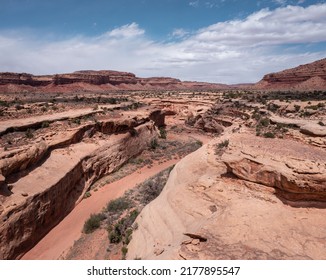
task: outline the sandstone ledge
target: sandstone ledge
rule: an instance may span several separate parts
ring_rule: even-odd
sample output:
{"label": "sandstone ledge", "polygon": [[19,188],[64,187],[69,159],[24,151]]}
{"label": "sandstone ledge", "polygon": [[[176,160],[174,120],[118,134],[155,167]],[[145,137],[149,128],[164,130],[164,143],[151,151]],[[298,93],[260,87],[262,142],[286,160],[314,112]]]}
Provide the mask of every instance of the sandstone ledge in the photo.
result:
{"label": "sandstone ledge", "polygon": [[[273,139],[263,139],[240,134],[231,137],[229,146],[223,151],[222,156],[215,155],[216,144],[224,139],[212,142],[185,158],[175,166],[161,195],[144,209],[137,220],[139,226],[128,248],[128,258],[157,259],[326,259],[326,243],[324,242],[326,222],[324,218],[326,205],[326,176],[324,159],[326,155],[324,150],[297,143],[293,141]],[[206,238],[201,240],[190,238],[183,233],[189,233]],[[163,252],[159,255],[155,254],[157,247]]]}

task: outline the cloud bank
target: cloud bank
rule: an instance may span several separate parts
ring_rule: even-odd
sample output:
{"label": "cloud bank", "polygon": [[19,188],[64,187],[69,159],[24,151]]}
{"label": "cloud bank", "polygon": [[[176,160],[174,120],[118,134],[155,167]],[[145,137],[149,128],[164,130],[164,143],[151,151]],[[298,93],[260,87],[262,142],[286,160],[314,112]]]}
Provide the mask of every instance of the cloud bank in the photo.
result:
{"label": "cloud bank", "polygon": [[221,22],[190,32],[179,29],[171,31],[170,40],[162,42],[153,40],[146,35],[146,31],[136,23],[132,23],[110,30],[102,35],[93,37],[77,36],[73,38],[62,40],[53,40],[43,39],[35,34],[16,31],[6,32],[0,32],[0,71],[25,72],[36,74],[48,74],[68,72],[85,69],[107,69],[133,72],[140,77],[159,76],[170,76],[186,80],[191,80],[228,83],[256,82],[266,73],[280,70],[326,57],[326,4],[318,4],[306,7],[294,6],[281,7],[275,10],[263,9],[244,18]]}

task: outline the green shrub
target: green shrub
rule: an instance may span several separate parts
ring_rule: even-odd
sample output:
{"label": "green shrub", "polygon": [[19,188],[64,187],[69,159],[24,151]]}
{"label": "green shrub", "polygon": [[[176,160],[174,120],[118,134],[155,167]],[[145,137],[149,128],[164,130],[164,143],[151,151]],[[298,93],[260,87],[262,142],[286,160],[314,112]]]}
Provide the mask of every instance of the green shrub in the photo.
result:
{"label": "green shrub", "polygon": [[0,100],[0,106],[7,107],[11,106],[10,105],[7,101]]}
{"label": "green shrub", "polygon": [[96,230],[96,229],[100,227],[101,221],[105,219],[105,215],[103,214],[91,214],[90,218],[86,221],[83,228],[83,232],[87,234],[91,233]]}
{"label": "green shrub", "polygon": [[127,251],[128,253],[128,248],[124,246],[123,246],[121,250],[122,254],[122,259],[124,260],[126,257]]}
{"label": "green shrub", "polygon": [[43,123],[42,121],[42,128],[46,128],[49,127],[49,122],[48,121],[44,121]]}
{"label": "green shrub", "polygon": [[268,118],[264,118],[260,120],[259,123],[260,125],[266,127],[270,124],[270,120]]}
{"label": "green shrub", "polygon": [[138,133],[136,129],[135,128],[131,128],[129,131],[130,135],[133,137],[138,136]]}
{"label": "green shrub", "polygon": [[87,198],[91,196],[91,193],[90,192],[86,192],[84,195],[84,198]]}
{"label": "green shrub", "polygon": [[220,142],[217,147],[219,148],[217,149],[221,149],[225,147],[228,147],[229,143],[229,140],[225,140],[221,142]]}
{"label": "green shrub", "polygon": [[33,130],[29,129],[25,132],[26,139],[27,138],[29,138],[30,139],[34,137],[33,132]]}
{"label": "green shrub", "polygon": [[167,138],[167,132],[165,128],[163,127],[161,127],[160,130],[160,138],[165,139]]}
{"label": "green shrub", "polygon": [[196,140],[195,144],[200,147],[203,146],[203,142],[199,140]]}
{"label": "green shrub", "polygon": [[272,132],[267,132],[262,135],[266,138],[275,138],[275,134]]}
{"label": "green shrub", "polygon": [[109,237],[110,243],[112,243],[117,244],[121,242],[122,238],[121,233],[118,231],[114,230],[110,232]]}
{"label": "green shrub", "polygon": [[158,142],[156,138],[155,138],[151,140],[150,144],[150,148],[153,150],[155,150],[158,146]]}
{"label": "green shrub", "polygon": [[112,230],[109,229],[110,233],[109,234],[109,239],[111,243],[113,243],[117,244],[124,240],[124,244],[127,240],[129,242],[131,238],[132,231],[131,227],[134,222],[139,214],[138,210],[135,210],[130,213],[126,217],[119,220],[114,226]]}
{"label": "green shrub", "polygon": [[107,206],[107,211],[115,213],[118,212],[123,211],[130,208],[132,205],[131,201],[128,199],[124,197],[119,197],[121,198],[118,198],[109,202]]}
{"label": "green shrub", "polygon": [[72,119],[72,122],[78,125],[82,124],[81,123],[81,119],[79,118],[76,118]]}

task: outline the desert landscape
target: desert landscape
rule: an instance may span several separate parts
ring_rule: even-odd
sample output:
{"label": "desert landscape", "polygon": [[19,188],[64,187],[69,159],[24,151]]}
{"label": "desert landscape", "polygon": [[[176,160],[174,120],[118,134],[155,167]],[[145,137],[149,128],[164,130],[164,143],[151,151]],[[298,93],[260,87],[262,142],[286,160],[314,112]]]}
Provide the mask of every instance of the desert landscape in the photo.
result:
{"label": "desert landscape", "polygon": [[0,74],[0,259],[64,260],[143,259],[192,260],[221,259],[326,259],[326,58],[279,72],[267,74],[257,83],[233,85],[188,81],[164,77],[141,78],[132,73],[107,70],[99,71],[80,71],[66,74],[40,75],[6,72]]}

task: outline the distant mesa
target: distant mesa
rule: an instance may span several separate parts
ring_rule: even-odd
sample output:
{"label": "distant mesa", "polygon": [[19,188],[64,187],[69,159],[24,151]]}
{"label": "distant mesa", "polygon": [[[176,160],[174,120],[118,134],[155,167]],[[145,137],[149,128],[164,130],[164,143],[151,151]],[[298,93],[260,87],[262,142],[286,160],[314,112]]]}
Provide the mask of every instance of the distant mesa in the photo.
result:
{"label": "distant mesa", "polygon": [[95,91],[97,92],[109,90],[209,90],[232,89],[272,90],[326,90],[326,58],[311,63],[274,73],[266,74],[261,81],[255,84],[246,83],[229,85],[218,83],[211,83],[192,81],[182,81],[178,79],[169,77],[159,77],[141,78],[132,73],[108,70],[84,70],[66,74],[40,75],[39,76],[26,73],[16,73],[6,72],[0,73],[0,90],[7,92],[20,92],[24,91],[41,92],[53,92],[58,91],[62,92]]}
{"label": "distant mesa", "polygon": [[307,64],[301,65],[297,67],[289,69],[275,73],[271,73],[264,76],[263,79],[254,86],[255,89],[279,89],[308,90],[326,90],[326,58]]}
{"label": "distant mesa", "polygon": [[224,84],[220,84],[197,82],[183,82],[178,79],[167,77],[138,78],[134,73],[105,70],[96,71],[90,70],[83,70],[66,74],[44,75],[38,76],[26,73],[12,73],[10,72],[0,73],[0,87],[6,87],[4,88],[7,92],[26,91],[36,91],[49,92],[60,89],[60,91],[72,91],[85,90],[89,91],[114,90],[140,90],[163,89],[227,89],[231,87]]}

